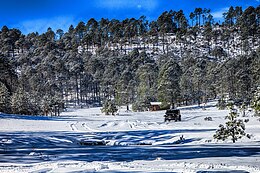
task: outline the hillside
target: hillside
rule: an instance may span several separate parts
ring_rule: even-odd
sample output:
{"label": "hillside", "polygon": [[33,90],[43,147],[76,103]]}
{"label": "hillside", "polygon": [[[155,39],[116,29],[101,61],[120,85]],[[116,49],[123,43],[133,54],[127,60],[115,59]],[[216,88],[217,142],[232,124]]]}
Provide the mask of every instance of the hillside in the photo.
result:
{"label": "hillside", "polygon": [[40,34],[36,32],[24,35],[17,29],[13,29],[3,26],[0,33],[0,111],[7,113],[33,115],[58,115],[67,108],[74,107],[79,108],[113,104],[118,107],[133,104],[133,111],[143,111],[149,109],[151,102],[162,102],[162,107],[178,106],[196,104],[201,105],[212,99],[218,99],[221,106],[226,107],[231,102],[239,107],[256,108],[253,104],[258,102],[258,98],[260,78],[260,51],[259,47],[260,19],[260,6],[250,6],[245,9],[231,6],[227,12],[223,14],[225,20],[220,24],[215,22],[209,9],[196,8],[187,19],[183,10],[175,11],[171,10],[163,12],[156,20],[148,21],[144,15],[137,19],[133,18],[121,20],[103,18],[98,21],[92,17],[85,24],[82,20],[76,27],[71,25],[67,32],[59,29],[55,32],[50,28],[44,33]]}

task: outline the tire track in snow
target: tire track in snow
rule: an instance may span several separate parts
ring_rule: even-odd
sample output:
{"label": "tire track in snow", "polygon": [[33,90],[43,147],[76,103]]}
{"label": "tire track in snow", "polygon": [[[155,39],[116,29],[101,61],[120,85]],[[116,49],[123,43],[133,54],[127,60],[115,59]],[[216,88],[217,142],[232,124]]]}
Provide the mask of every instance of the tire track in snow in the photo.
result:
{"label": "tire track in snow", "polygon": [[78,131],[78,127],[77,129],[76,124],[78,124],[78,122],[70,124],[70,127],[72,131]]}
{"label": "tire track in snow", "polygon": [[101,132],[101,131],[90,128],[86,123],[82,123],[82,127],[86,128],[85,129],[90,131],[91,132]]}
{"label": "tire track in snow", "polygon": [[127,123],[130,128],[133,129],[138,129],[135,127],[139,126],[136,124],[139,122],[135,121],[131,121],[128,120],[124,122]]}

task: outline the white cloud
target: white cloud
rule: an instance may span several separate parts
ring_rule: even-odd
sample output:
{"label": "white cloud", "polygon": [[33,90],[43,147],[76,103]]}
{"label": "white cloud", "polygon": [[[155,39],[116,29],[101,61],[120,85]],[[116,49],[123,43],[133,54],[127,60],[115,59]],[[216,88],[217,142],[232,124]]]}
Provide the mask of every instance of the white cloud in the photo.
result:
{"label": "white cloud", "polygon": [[103,8],[114,9],[125,9],[134,8],[150,10],[154,10],[158,5],[158,0],[98,0],[96,4],[96,6]]}
{"label": "white cloud", "polygon": [[46,32],[48,27],[51,27],[54,32],[56,32],[57,29],[63,29],[65,32],[69,27],[70,25],[75,23],[73,17],[56,17],[52,18],[49,18],[39,19],[24,21],[20,23],[13,27],[20,29],[24,34],[32,33],[30,32],[36,32],[36,31],[40,33]]}
{"label": "white cloud", "polygon": [[229,7],[224,7],[226,8],[221,8],[220,10],[216,11],[214,11],[211,13],[214,19],[223,19],[223,13],[227,12],[229,9]]}

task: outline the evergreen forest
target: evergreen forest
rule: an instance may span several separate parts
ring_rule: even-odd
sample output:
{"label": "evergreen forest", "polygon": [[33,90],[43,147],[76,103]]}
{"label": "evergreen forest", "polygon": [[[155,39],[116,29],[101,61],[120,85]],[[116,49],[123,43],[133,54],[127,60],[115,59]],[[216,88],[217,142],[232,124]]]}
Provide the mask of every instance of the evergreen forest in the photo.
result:
{"label": "evergreen forest", "polygon": [[248,105],[253,104],[260,81],[260,6],[254,7],[250,6],[245,9],[231,6],[227,12],[223,14],[224,19],[221,23],[214,20],[210,9],[197,8],[189,14],[184,14],[183,10],[175,11],[164,11],[156,20],[148,21],[144,15],[137,19],[129,18],[123,20],[103,18],[99,20],[92,18],[87,21],[81,21],[75,26],[71,25],[66,32],[61,29],[55,31],[51,28],[40,34],[35,32],[24,35],[20,30],[3,26],[0,32],[0,112],[30,115],[47,115],[53,112],[57,113],[56,108],[60,111],[66,107],[102,106],[111,100],[117,106],[127,106],[131,105],[134,111],[144,111],[149,109],[150,103],[159,101],[163,103],[163,107],[194,104],[201,105],[212,99],[219,99],[224,105],[226,100],[230,100],[239,105]]}

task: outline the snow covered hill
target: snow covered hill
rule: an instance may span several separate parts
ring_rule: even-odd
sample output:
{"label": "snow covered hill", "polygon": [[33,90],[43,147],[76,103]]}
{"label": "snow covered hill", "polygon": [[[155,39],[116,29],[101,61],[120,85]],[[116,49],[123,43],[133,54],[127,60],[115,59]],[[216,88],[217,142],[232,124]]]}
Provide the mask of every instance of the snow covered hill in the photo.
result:
{"label": "snow covered hill", "polygon": [[[0,172],[31,172],[35,173],[44,172],[199,172],[260,172],[260,125],[259,118],[252,116],[252,113],[246,111],[246,117],[239,117],[242,119],[250,119],[246,126],[246,132],[252,135],[251,139],[243,138],[234,144],[230,141],[223,142],[214,140],[213,135],[220,124],[224,123],[229,110],[218,110],[211,102],[204,111],[197,106],[181,107],[182,121],[165,123],[163,116],[165,111],[151,112],[126,112],[123,107],[116,116],[106,116],[101,113],[100,108],[69,110],[58,117],[24,116],[0,114]],[[211,117],[213,121],[205,121],[205,117]]]}
{"label": "snow covered hill", "polygon": [[[242,55],[247,55],[248,51],[245,47],[249,47],[250,52],[256,51],[259,47],[259,41],[252,37],[248,37],[246,43],[238,32],[230,31],[232,34],[228,36],[228,40],[223,38],[224,36],[224,30],[227,30],[227,28],[222,28],[218,26],[214,26],[212,29],[214,34],[209,41],[205,36],[205,28],[201,27],[200,30],[195,38],[193,35],[186,35],[179,38],[174,34],[169,33],[164,37],[158,37],[158,43],[147,43],[145,38],[140,37],[136,38],[132,38],[134,43],[125,42],[122,46],[120,43],[108,44],[105,47],[106,49],[111,50],[115,50],[120,52],[129,54],[131,52],[135,49],[145,52],[153,57],[158,57],[154,55],[162,55],[169,52],[176,57],[182,58],[184,57],[188,57],[192,55],[198,57],[203,57],[203,56],[220,61],[221,60],[226,59],[235,58]],[[100,49],[96,46],[93,46],[92,49],[87,48],[88,46],[84,45],[78,46],[78,53],[82,54],[81,53],[85,51],[88,51],[95,55],[97,50]],[[147,40],[152,40],[156,38],[152,37]]]}

